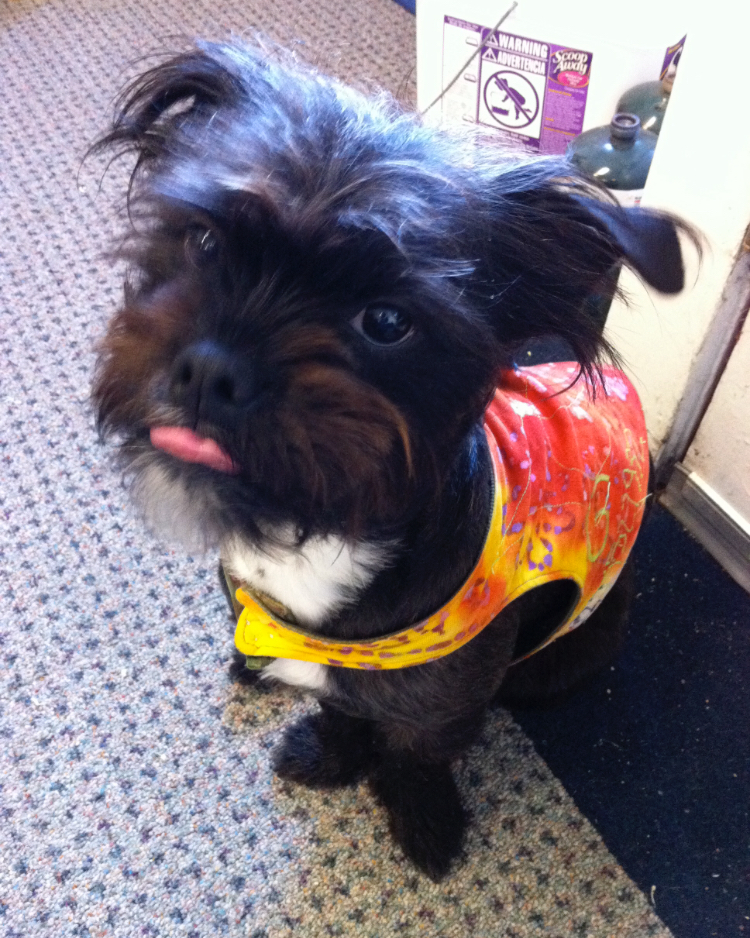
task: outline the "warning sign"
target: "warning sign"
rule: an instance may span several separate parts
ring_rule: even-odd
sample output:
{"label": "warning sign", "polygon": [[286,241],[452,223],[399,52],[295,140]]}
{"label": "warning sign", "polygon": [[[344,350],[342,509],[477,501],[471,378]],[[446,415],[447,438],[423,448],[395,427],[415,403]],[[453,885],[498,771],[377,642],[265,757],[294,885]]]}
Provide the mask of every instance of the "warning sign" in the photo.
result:
{"label": "warning sign", "polygon": [[[591,53],[530,39],[446,16],[444,20],[443,64],[443,87],[447,87],[461,69],[462,75],[446,92],[443,98],[443,118],[481,124],[511,138],[529,148],[544,153],[564,153],[571,139],[582,130],[592,59]],[[472,47],[479,48],[477,56],[466,66]]]}

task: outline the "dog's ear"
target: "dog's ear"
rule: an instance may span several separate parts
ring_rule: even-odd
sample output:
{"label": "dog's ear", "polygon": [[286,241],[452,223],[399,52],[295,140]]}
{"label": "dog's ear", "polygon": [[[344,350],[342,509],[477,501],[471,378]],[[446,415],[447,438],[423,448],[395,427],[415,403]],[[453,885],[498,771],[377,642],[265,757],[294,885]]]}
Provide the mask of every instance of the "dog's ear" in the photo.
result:
{"label": "dog's ear", "polygon": [[209,120],[212,113],[240,102],[246,93],[245,77],[240,70],[233,68],[229,50],[217,44],[203,43],[193,50],[178,55],[142,74],[122,91],[115,104],[115,114],[111,129],[91,147],[91,154],[115,148],[120,153],[135,151],[138,155],[138,165],[163,155],[174,142],[181,128],[197,119]]}
{"label": "dog's ear", "polygon": [[687,232],[686,226],[667,214],[639,208],[623,208],[608,202],[582,197],[579,202],[596,222],[608,233],[621,250],[624,262],[633,269],[653,288],[665,294],[679,293],[684,287],[684,270],[678,232],[681,228]]}
{"label": "dog's ear", "polygon": [[475,254],[481,259],[474,274],[478,302],[489,310],[495,334],[505,348],[521,346],[529,340],[553,336],[566,341],[587,373],[604,357],[616,357],[602,335],[602,323],[592,308],[591,298],[612,287],[613,274],[622,263],[632,268],[644,281],[663,293],[676,293],[683,287],[684,271],[678,234],[682,232],[698,247],[699,239],[689,226],[670,215],[648,209],[627,209],[618,205],[605,191],[585,179],[566,161],[546,158],[516,164],[495,174],[478,197],[484,224],[478,226],[480,241]]}

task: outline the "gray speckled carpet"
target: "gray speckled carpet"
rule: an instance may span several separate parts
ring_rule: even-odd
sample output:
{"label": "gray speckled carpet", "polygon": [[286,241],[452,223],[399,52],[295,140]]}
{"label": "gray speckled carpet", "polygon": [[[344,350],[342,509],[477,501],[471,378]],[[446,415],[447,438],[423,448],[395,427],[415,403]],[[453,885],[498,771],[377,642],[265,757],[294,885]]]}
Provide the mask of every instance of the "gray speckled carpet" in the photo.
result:
{"label": "gray speckled carpet", "polygon": [[119,297],[120,272],[102,257],[114,230],[124,168],[111,173],[100,190],[101,165],[79,166],[87,145],[106,126],[114,94],[144,54],[175,47],[175,36],[243,34],[257,27],[281,42],[304,41],[305,54],[346,78],[377,84],[413,99],[414,18],[390,0],[344,3],[283,0],[0,0],[0,186],[3,230],[0,239],[0,528],[0,736],[0,934],[6,938],[34,936],[184,936],[188,938],[364,935],[625,938],[670,935],[514,722],[501,712],[492,717],[480,745],[458,767],[459,782],[475,813],[464,866],[440,887],[418,876],[391,845],[382,813],[365,787],[325,794],[289,787],[271,776],[268,754],[285,722],[312,704],[284,689],[258,694],[228,683],[232,630],[214,572],[214,558],[190,558],[155,541],[143,531],[96,435],[87,402],[94,344]]}

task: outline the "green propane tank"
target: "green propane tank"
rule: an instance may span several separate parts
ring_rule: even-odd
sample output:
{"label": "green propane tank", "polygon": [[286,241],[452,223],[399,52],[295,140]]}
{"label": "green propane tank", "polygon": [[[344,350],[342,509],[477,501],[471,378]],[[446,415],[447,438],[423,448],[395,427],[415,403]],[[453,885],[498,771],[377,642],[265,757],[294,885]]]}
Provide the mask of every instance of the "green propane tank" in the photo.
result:
{"label": "green propane tank", "polygon": [[658,135],[661,128],[663,119],[670,97],[674,80],[674,70],[665,76],[662,80],[652,81],[636,85],[622,95],[617,106],[617,111],[635,114],[640,118],[642,129]]}
{"label": "green propane tank", "polygon": [[568,157],[582,172],[605,185],[623,206],[639,205],[658,138],[654,133],[642,130],[639,116],[628,113],[616,113],[609,125],[591,129],[581,134],[570,143],[567,152]]}
{"label": "green propane tank", "polygon": [[[583,172],[607,186],[622,205],[628,207],[637,206],[640,202],[658,137],[651,132],[642,130],[639,116],[628,113],[616,113],[609,126],[595,128],[581,134],[570,143],[567,153],[568,158]],[[587,298],[585,305],[588,312],[603,330],[616,288],[621,267],[619,262],[607,272],[596,292]]]}

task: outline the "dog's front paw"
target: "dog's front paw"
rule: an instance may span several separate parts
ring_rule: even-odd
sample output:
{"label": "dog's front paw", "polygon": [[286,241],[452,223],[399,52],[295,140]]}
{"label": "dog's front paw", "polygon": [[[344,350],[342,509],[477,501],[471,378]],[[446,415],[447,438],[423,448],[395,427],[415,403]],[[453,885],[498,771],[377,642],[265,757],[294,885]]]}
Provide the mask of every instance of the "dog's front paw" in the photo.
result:
{"label": "dog's front paw", "polygon": [[439,882],[447,875],[453,862],[461,853],[467,821],[467,814],[462,806],[457,788],[447,765],[423,765],[411,763],[407,760],[390,760],[386,759],[379,767],[373,778],[373,786],[376,794],[389,812],[391,833],[408,858],[434,882]]}
{"label": "dog's front paw", "polygon": [[281,744],[274,754],[273,765],[276,774],[282,778],[312,787],[342,786],[354,783],[367,771],[371,760],[371,737],[369,724],[326,709],[316,713],[307,715],[287,729]]}
{"label": "dog's front paw", "polygon": [[262,669],[253,669],[247,668],[245,656],[235,649],[233,659],[228,668],[229,677],[232,683],[236,683],[246,686],[251,686],[260,691],[266,692],[269,688],[259,679],[262,673]]}

